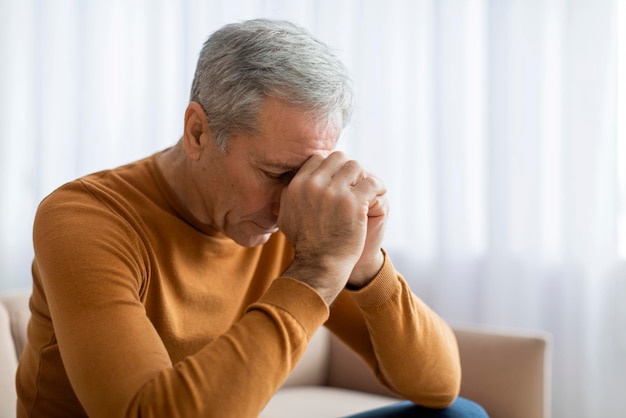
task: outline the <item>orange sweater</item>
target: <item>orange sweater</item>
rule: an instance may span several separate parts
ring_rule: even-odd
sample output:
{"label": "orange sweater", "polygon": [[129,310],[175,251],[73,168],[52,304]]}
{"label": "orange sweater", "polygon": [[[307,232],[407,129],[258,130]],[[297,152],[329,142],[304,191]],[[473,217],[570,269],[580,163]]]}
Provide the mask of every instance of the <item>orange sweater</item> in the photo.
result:
{"label": "orange sweater", "polygon": [[429,406],[445,406],[453,400],[459,390],[460,368],[456,342],[448,326],[411,292],[388,259],[371,284],[357,291],[343,290],[330,311],[321,297],[307,285],[282,275],[294,254],[283,235],[277,232],[264,246],[244,249],[223,235],[204,229],[179,203],[158,170],[153,157],[116,169],[97,173],[64,185],[41,202],[34,224],[33,292],[30,303],[32,315],[28,330],[28,342],[17,370],[18,417],[221,417],[256,417],[294,367],[313,333],[324,324],[364,357],[385,384],[407,399]]}

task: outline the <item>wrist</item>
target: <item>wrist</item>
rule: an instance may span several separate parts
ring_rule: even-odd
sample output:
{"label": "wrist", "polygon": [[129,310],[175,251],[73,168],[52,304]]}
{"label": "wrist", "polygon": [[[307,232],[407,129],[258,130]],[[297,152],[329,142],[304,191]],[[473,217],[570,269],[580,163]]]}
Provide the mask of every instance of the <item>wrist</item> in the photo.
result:
{"label": "wrist", "polygon": [[297,255],[282,275],[300,281],[315,290],[326,302],[330,306],[334,300],[344,287],[348,276],[348,271],[344,271],[340,268],[333,268],[320,261],[308,260],[304,257],[298,257]]}
{"label": "wrist", "polygon": [[354,268],[351,273],[347,283],[350,289],[359,289],[366,286],[368,284],[376,277],[381,270],[383,266],[385,258],[384,252],[380,248],[373,256],[360,260]]}

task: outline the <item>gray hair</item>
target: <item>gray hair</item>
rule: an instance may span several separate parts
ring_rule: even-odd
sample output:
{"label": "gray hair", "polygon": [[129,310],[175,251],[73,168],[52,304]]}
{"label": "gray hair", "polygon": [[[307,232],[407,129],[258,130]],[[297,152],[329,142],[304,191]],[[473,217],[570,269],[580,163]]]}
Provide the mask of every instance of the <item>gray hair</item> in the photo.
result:
{"label": "gray hair", "polygon": [[352,113],[353,95],[346,69],[325,44],[316,39],[304,29],[290,22],[256,19],[227,25],[215,32],[204,44],[199,57],[192,86],[190,100],[199,103],[206,112],[209,125],[219,147],[226,151],[229,137],[235,133],[255,134],[258,114],[264,98],[273,97],[312,112],[313,117],[321,119],[341,118],[342,127],[347,126]]}

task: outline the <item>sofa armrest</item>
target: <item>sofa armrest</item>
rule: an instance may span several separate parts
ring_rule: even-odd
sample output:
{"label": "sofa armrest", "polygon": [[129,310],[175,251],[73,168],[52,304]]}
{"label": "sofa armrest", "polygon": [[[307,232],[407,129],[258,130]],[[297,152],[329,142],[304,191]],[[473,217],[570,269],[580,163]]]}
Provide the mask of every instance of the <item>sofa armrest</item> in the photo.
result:
{"label": "sofa armrest", "polygon": [[550,336],[546,333],[536,331],[500,330],[491,328],[457,327],[454,330],[459,345],[463,374],[462,378],[461,395],[477,402],[485,408],[492,418],[548,418],[550,414],[551,379]]}
{"label": "sofa armrest", "polygon": [[[478,403],[494,418],[549,418],[550,382],[549,335],[539,332],[527,332],[486,328],[453,327],[459,346],[463,373],[461,388],[461,395]],[[330,365],[327,385],[389,396],[395,395],[377,381],[374,375],[362,360],[338,339],[332,335]]]}

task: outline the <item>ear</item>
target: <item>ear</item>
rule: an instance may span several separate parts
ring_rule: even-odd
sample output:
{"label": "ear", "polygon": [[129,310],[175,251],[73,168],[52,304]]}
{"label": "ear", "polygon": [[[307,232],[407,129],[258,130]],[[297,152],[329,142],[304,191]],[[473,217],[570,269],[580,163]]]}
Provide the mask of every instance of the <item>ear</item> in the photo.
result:
{"label": "ear", "polygon": [[190,159],[195,160],[199,159],[203,149],[207,145],[207,141],[213,141],[212,133],[208,125],[206,113],[200,104],[192,101],[189,104],[185,112],[183,142],[184,148],[187,155]]}

